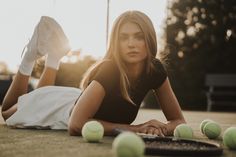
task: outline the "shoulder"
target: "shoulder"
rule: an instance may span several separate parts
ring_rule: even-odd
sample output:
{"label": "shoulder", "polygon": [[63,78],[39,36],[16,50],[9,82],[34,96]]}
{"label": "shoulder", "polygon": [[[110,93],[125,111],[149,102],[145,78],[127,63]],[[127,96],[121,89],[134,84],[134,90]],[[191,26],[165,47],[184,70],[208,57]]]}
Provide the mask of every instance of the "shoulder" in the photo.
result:
{"label": "shoulder", "polygon": [[99,70],[100,69],[109,69],[118,70],[118,68],[114,61],[109,59],[110,60],[103,60],[100,64]]}
{"label": "shoulder", "polygon": [[104,88],[106,92],[106,93],[111,91],[115,86],[115,85],[119,84],[119,71],[117,65],[113,62],[115,61],[109,60],[103,60],[99,65],[96,71],[94,76],[93,76],[91,81],[94,80],[95,80],[101,84]]}
{"label": "shoulder", "polygon": [[155,58],[152,60],[152,62],[154,66],[154,70],[157,71],[163,70],[166,71],[166,69],[164,65],[159,59]]}
{"label": "shoulder", "polygon": [[152,60],[152,63],[153,67],[151,73],[149,74],[149,78],[148,80],[150,81],[151,85],[152,88],[155,89],[159,88],[164,81],[166,80],[167,76],[167,72],[166,68],[165,68],[163,63],[158,59],[157,60],[156,58]]}
{"label": "shoulder", "polygon": [[155,58],[152,60],[152,64],[151,67],[152,65],[151,71],[149,75],[150,76],[154,76],[159,77],[161,76],[166,77],[168,75],[167,72],[165,65],[159,60],[159,59]]}
{"label": "shoulder", "polygon": [[95,75],[103,75],[104,77],[108,75],[110,76],[111,75],[117,75],[115,76],[119,75],[119,70],[117,66],[114,61],[110,60],[105,60],[101,62],[98,67],[95,73]]}

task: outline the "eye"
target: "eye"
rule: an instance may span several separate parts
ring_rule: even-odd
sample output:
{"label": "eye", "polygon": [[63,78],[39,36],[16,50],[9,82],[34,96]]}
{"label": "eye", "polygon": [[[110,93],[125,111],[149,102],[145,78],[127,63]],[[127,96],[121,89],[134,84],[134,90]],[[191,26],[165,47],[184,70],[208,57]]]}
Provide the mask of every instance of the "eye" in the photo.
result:
{"label": "eye", "polygon": [[128,39],[128,36],[124,35],[120,35],[119,38],[121,41],[124,41]]}
{"label": "eye", "polygon": [[145,39],[144,38],[144,35],[142,34],[138,34],[137,36],[136,34],[136,39],[141,40]]}

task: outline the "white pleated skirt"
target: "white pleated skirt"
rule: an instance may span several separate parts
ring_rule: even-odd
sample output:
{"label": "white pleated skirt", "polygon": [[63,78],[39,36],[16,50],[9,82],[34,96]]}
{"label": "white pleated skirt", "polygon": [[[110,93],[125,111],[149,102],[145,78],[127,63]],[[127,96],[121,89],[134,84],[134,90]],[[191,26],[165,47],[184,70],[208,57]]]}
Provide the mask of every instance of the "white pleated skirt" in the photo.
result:
{"label": "white pleated skirt", "polygon": [[45,129],[68,130],[68,125],[69,117],[75,103],[81,94],[81,90],[77,88],[70,87],[50,86],[46,86],[37,89],[31,92],[21,96],[18,98],[17,107],[17,111],[10,117],[6,121],[6,125],[16,128],[28,128]]}

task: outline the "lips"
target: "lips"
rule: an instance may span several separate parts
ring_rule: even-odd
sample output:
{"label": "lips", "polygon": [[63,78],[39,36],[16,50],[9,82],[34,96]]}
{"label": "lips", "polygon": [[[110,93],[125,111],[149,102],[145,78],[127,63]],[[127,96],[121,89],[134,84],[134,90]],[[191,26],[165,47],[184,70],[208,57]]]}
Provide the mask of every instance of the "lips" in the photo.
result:
{"label": "lips", "polygon": [[131,51],[127,53],[129,55],[134,56],[132,55],[137,55],[139,53],[136,51]]}

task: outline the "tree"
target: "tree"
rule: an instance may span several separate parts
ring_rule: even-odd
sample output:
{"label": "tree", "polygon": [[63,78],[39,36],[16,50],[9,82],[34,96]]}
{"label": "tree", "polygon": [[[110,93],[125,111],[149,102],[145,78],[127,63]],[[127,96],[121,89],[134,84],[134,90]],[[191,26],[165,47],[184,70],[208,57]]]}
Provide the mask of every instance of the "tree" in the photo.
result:
{"label": "tree", "polygon": [[236,51],[236,0],[186,0],[182,1],[178,0],[171,0],[168,5],[168,14],[166,22],[166,42],[165,51],[169,53],[169,57],[170,78],[174,89],[181,104],[187,108],[192,108],[196,105],[206,105],[204,80],[207,73],[236,73]]}
{"label": "tree", "polygon": [[12,75],[12,74],[9,70],[7,64],[4,62],[0,61],[0,75]]}
{"label": "tree", "polygon": [[[79,59],[79,55],[80,55],[79,51],[75,51],[77,52],[69,53],[65,58],[66,60],[60,64],[59,70],[58,70],[55,82],[56,87],[57,86],[62,86],[79,87],[81,81],[84,74],[89,67],[96,62],[96,58],[95,60],[92,56],[86,56],[82,59]],[[45,62],[45,58],[40,58],[42,59],[38,59],[34,67],[32,74],[32,76],[39,79],[42,74],[44,67]]]}

